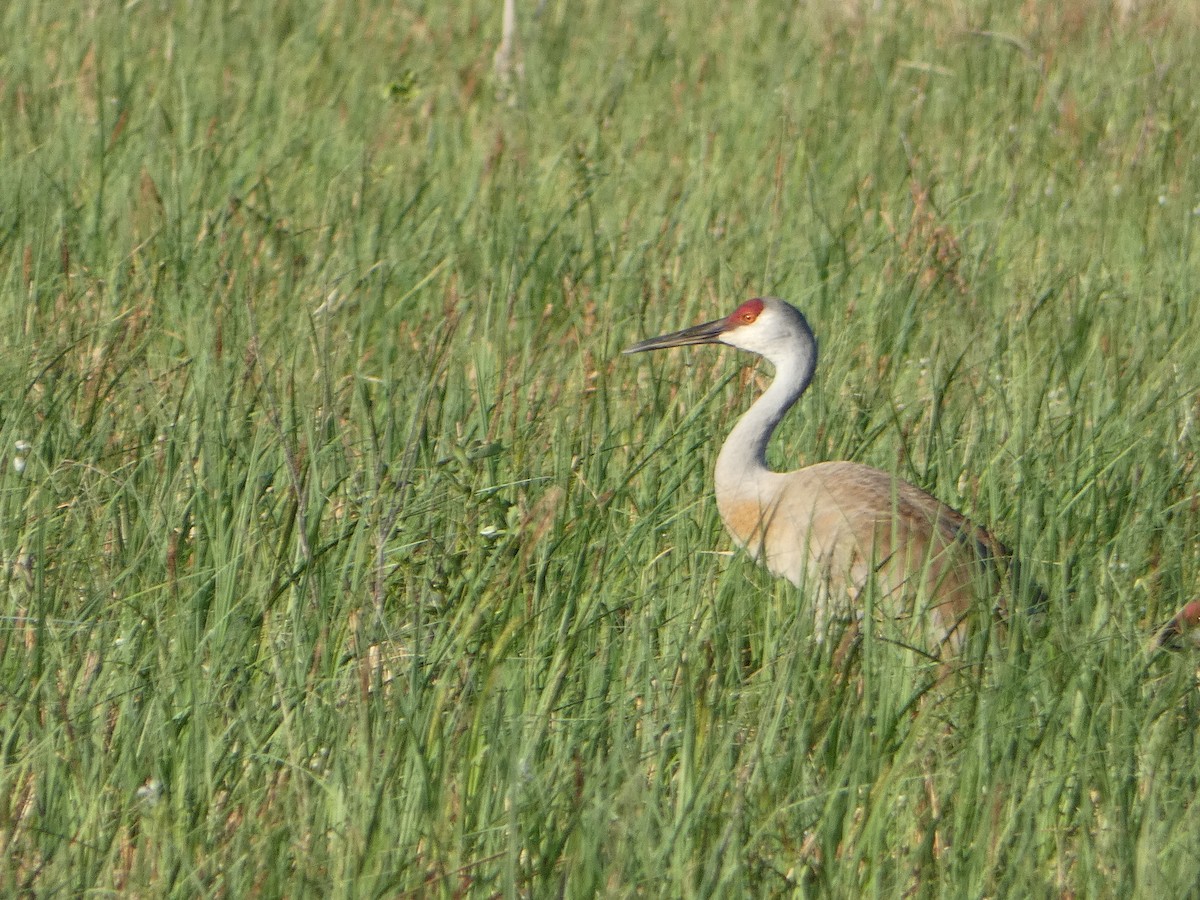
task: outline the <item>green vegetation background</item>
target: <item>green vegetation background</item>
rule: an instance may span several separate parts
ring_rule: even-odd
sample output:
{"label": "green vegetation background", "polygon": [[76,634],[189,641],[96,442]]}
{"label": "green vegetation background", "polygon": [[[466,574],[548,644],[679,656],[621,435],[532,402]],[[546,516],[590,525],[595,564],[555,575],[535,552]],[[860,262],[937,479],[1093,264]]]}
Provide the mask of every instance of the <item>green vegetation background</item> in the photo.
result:
{"label": "green vegetation background", "polygon": [[[151,2],[58,4],[13,0],[0,13],[0,549],[6,598],[0,633],[0,892],[11,895],[306,896],[1185,896],[1200,880],[1195,659],[1147,652],[1150,634],[1197,586],[1197,225],[1200,221],[1197,16],[1190,2],[1023,2],[519,2],[521,66],[507,83],[493,71],[500,3]],[[728,551],[709,491],[720,438],[769,374],[718,348],[622,359],[627,342],[721,314],[761,292],[785,296],[806,310],[823,345],[819,379],[772,449],[775,465],[854,458],[898,472],[983,522],[1023,553],[1052,597],[1046,636],[991,649],[986,666],[943,686],[867,643],[854,669],[840,669],[814,640],[802,594]]]}

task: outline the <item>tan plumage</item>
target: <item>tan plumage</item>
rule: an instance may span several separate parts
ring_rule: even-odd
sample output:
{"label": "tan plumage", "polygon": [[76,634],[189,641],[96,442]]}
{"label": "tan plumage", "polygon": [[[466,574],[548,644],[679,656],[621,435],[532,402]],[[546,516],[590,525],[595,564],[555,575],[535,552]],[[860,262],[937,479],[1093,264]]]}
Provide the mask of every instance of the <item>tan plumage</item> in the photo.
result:
{"label": "tan plumage", "polygon": [[936,647],[948,640],[957,649],[965,635],[965,625],[982,592],[990,593],[997,585],[991,566],[1009,553],[996,539],[929,494],[876,468],[849,462],[825,462],[787,474],[776,502],[762,509],[755,501],[717,500],[723,521],[735,540],[777,575],[817,590],[813,598],[817,633],[825,632],[830,618],[852,620],[857,614],[852,603],[873,588],[882,614],[900,622],[923,615],[928,619],[918,628],[927,646]]}
{"label": "tan plumage", "polygon": [[767,469],[764,450],[776,425],[810,383],[816,364],[816,340],[800,312],[780,299],[762,298],[745,302],[730,317],[634,344],[626,353],[692,344],[721,342],[757,353],[773,363],[777,374],[770,387],[737,423],[721,449],[716,468],[716,494],[721,517],[735,541],[774,573],[806,589],[814,608],[817,633],[823,635],[833,620],[856,621],[873,601],[877,621],[903,642],[916,642],[931,654],[960,649],[974,610],[990,612],[999,590],[1000,567],[1010,553],[999,541],[923,490],[879,469],[851,462],[825,462],[783,474]]}

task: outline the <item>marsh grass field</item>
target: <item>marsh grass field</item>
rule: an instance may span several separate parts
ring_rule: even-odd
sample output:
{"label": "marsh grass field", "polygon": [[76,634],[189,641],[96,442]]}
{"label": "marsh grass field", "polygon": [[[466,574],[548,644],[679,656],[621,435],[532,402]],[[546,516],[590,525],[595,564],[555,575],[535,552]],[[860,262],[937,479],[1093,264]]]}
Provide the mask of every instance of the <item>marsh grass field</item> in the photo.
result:
{"label": "marsh grass field", "polygon": [[[0,893],[11,896],[298,897],[493,896],[1184,897],[1200,886],[1200,707],[1194,654],[1150,652],[1152,632],[1200,589],[1198,237],[1200,221],[1200,18],[1190,2],[863,2],[519,3],[521,71],[495,74],[501,3],[238,2],[12,3],[0,12],[0,551]],[[771,446],[776,467],[847,458],[896,472],[985,524],[1020,553],[1049,596],[1044,632],[989,642],[970,671],[948,682],[869,639],[846,665],[815,639],[803,593],[730,550],[710,492],[721,438],[770,375],[733,350],[707,347],[631,359],[618,352],[634,340],[721,315],[754,294],[782,295],[805,310],[822,344],[818,379]]]}

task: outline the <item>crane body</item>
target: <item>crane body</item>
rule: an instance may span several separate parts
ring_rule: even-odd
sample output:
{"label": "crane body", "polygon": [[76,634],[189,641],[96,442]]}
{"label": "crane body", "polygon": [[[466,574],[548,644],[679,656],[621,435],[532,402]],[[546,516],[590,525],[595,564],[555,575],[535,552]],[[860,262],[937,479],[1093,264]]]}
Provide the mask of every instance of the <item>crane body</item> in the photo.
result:
{"label": "crane body", "polygon": [[907,640],[917,640],[934,655],[961,649],[974,610],[999,591],[999,564],[1011,555],[1002,543],[927,492],[887,472],[854,462],[823,462],[784,474],[768,468],[765,451],[777,424],[810,385],[817,362],[817,342],[802,313],[777,298],[757,298],[744,303],[728,317],[634,344],[623,352],[630,353],[697,344],[722,343],[760,355],[773,364],[776,374],[770,386],[733,427],[720,452],[715,469],[715,491],[720,514],[734,541],[775,574],[807,590],[814,609],[816,634],[822,636],[833,621],[856,622],[872,597],[877,619],[896,625]]}

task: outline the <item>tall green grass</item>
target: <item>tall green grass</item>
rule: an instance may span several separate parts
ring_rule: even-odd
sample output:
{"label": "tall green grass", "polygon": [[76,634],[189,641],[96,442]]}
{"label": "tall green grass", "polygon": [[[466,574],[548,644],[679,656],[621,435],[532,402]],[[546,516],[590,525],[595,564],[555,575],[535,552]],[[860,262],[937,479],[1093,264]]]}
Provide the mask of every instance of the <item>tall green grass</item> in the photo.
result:
{"label": "tall green grass", "polygon": [[[500,895],[1185,896],[1200,879],[1195,659],[1146,651],[1153,628],[1194,594],[1198,573],[1196,230],[1200,208],[1194,11],[1184,2],[1143,3],[1123,19],[1105,2],[952,4],[521,3],[523,74],[506,92],[492,71],[500,4],[94,3],[68,9],[17,0],[0,12],[0,542],[7,596],[0,626],[0,892],[17,895],[294,896]],[[711,469],[722,435],[763,381],[729,351],[705,349],[631,361],[616,352],[633,339],[717,315],[756,292],[786,296],[806,310],[822,342],[818,381],[771,450],[776,466],[854,458],[900,473],[990,526],[1024,556],[1051,596],[1046,634],[997,647],[977,675],[930,689],[926,674],[869,641],[850,669],[815,640],[803,594],[728,550],[711,497]]]}

